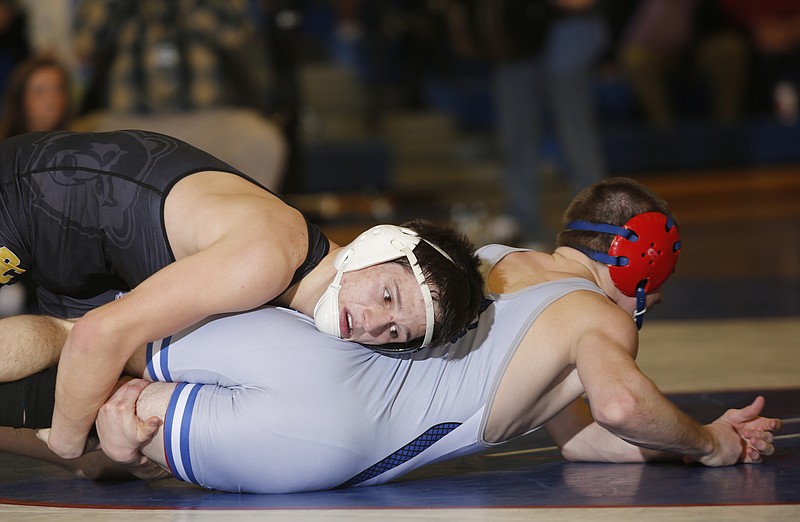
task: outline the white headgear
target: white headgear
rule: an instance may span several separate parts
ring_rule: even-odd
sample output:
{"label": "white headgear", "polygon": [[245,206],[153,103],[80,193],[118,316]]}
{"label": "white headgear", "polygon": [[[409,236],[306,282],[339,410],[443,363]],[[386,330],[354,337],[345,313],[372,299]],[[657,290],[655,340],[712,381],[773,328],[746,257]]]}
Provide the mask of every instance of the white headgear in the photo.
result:
{"label": "white headgear", "polygon": [[[340,283],[343,273],[357,270],[397,259],[403,256],[407,258],[421,289],[425,306],[426,320],[426,331],[421,347],[429,344],[432,338],[434,329],[434,308],[431,293],[413,250],[421,239],[416,232],[410,229],[393,225],[378,225],[367,230],[339,252],[334,261],[334,267],[337,272],[332,282],[320,298],[314,309],[314,318],[317,329],[322,332],[340,338],[338,293],[341,287]],[[425,240],[430,245],[452,262],[452,258],[437,246]]]}

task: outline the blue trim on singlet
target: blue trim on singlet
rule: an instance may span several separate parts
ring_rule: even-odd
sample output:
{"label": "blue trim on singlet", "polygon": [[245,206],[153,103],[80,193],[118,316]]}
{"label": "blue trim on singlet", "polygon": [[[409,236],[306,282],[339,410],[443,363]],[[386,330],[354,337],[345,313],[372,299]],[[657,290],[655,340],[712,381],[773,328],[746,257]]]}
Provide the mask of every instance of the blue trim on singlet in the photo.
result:
{"label": "blue trim on singlet", "polygon": [[169,414],[175,410],[180,394],[179,392],[186,386],[186,383],[179,383],[170,398],[167,409],[167,416],[165,414],[163,435],[164,439],[164,451],[168,466],[172,473],[178,478],[182,478],[178,472],[177,466],[175,462],[172,446],[172,440],[171,435],[174,423],[173,416]]}
{"label": "blue trim on singlet", "polygon": [[159,351],[154,354],[152,341],[148,343],[146,348],[147,368],[148,373],[155,380],[161,380],[159,375],[155,370],[156,361],[154,363],[154,357],[158,358],[157,362],[164,380],[166,382],[172,382],[168,362],[168,349],[171,343],[171,335],[162,339]]}
{"label": "blue trim on singlet", "polygon": [[454,423],[443,423],[433,426],[421,435],[403,447],[382,460],[337,487],[338,488],[349,487],[373,478],[383,473],[400,465],[416,456],[455,429],[461,425],[461,423]]}
{"label": "blue trim on singlet", "polygon": [[189,443],[189,439],[192,414],[197,395],[200,390],[200,386],[194,386],[190,392],[184,412],[182,422],[180,434],[180,451],[186,473],[189,480],[193,483],[197,483],[192,467]]}
{"label": "blue trim on singlet", "polygon": [[[182,480],[198,484],[192,467],[189,440],[189,434],[193,411],[197,395],[201,388],[199,384],[179,383],[173,392],[168,405],[164,428],[164,447],[167,463],[174,476]],[[178,411],[179,402],[183,391],[186,387],[190,388],[186,403],[182,411]],[[173,432],[176,423],[179,423],[178,448],[173,447]]]}

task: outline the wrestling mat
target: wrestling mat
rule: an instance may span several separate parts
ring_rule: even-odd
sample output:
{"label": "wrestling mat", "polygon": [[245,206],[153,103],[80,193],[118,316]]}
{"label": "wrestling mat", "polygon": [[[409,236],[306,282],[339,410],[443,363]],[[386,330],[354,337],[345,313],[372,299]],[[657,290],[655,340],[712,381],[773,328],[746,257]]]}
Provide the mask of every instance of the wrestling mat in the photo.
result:
{"label": "wrestling mat", "polygon": [[[205,490],[173,479],[148,482],[99,483],[76,478],[60,468],[0,452],[0,505],[167,510],[180,509],[307,509],[556,507],[709,506],[775,505],[800,503],[800,392],[799,388],[764,392],[767,402],[765,415],[784,419],[785,425],[776,438],[776,453],[761,464],[716,468],[676,463],[652,464],[602,464],[572,463],[562,460],[545,433],[535,433],[494,450],[424,468],[387,485],[295,494],[271,495],[231,494]],[[701,422],[712,421],[728,408],[746,405],[755,397],[755,391],[669,395],[672,401]]]}

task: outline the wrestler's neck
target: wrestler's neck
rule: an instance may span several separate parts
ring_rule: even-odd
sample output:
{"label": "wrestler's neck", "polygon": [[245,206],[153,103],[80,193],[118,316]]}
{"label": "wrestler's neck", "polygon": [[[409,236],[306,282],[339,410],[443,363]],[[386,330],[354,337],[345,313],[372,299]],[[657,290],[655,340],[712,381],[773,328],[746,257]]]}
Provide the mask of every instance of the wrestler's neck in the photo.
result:
{"label": "wrestler's neck", "polygon": [[576,249],[568,247],[560,247],[555,250],[554,256],[565,268],[573,274],[571,277],[581,277],[586,279],[601,289],[605,295],[615,303],[621,306],[621,301],[626,299],[616,286],[611,277],[608,265],[602,263],[594,260],[582,252]]}
{"label": "wrestler's neck", "polygon": [[300,312],[313,318],[314,309],[320,298],[334,279],[336,272],[334,265],[335,256],[341,247],[332,244],[332,249],[304,278],[290,287],[270,303],[276,305],[286,307]]}
{"label": "wrestler's neck", "polygon": [[518,252],[507,255],[488,273],[487,282],[490,290],[495,293],[511,293],[533,285],[570,278],[584,278],[602,288],[604,287],[603,275],[598,264],[577,250],[565,247],[559,247],[553,253],[535,252]]}

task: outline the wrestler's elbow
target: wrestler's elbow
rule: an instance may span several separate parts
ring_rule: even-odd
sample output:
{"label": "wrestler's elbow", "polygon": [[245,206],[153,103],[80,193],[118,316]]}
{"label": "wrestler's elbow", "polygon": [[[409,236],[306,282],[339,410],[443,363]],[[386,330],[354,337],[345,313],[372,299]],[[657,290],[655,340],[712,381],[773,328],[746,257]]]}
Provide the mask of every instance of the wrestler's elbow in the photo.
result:
{"label": "wrestler's elbow", "polygon": [[636,422],[640,411],[641,399],[639,395],[629,388],[620,388],[612,393],[605,395],[602,401],[590,402],[590,406],[593,417],[598,424],[607,430],[613,433],[624,431],[626,427]]}
{"label": "wrestler's elbow", "polygon": [[124,334],[111,320],[98,310],[92,310],[78,320],[72,328],[67,338],[62,357],[72,357],[84,360],[89,359],[94,360],[105,359],[103,360],[119,359],[121,364],[125,363],[129,356],[120,346],[126,344]]}
{"label": "wrestler's elbow", "polygon": [[561,454],[564,459],[573,462],[578,462],[590,460],[586,458],[580,444],[570,441],[562,446],[560,449]]}

